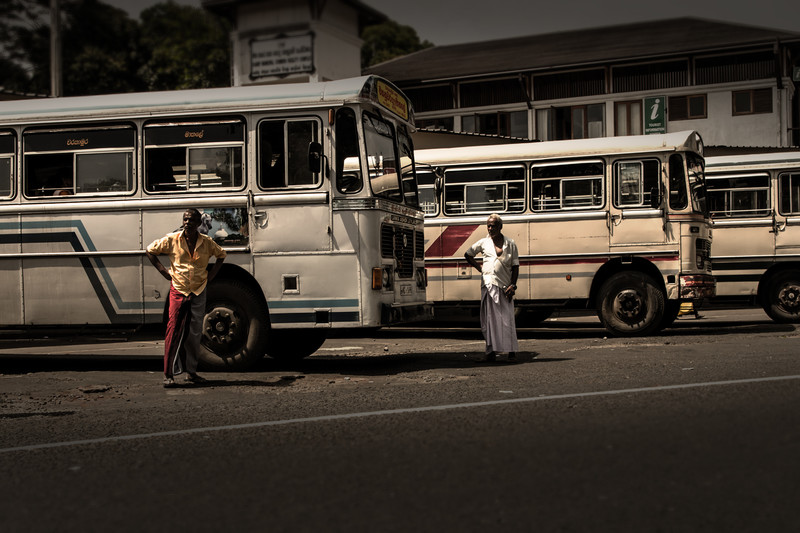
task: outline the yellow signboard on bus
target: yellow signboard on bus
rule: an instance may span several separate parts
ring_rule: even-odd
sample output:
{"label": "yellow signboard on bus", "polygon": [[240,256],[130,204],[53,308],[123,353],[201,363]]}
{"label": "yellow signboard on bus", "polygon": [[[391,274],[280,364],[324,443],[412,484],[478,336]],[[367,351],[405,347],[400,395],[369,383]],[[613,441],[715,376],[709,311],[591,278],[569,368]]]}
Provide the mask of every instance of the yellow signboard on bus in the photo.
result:
{"label": "yellow signboard on bus", "polygon": [[385,107],[405,120],[409,119],[408,103],[402,94],[387,84],[379,80],[377,82],[377,92],[379,104]]}

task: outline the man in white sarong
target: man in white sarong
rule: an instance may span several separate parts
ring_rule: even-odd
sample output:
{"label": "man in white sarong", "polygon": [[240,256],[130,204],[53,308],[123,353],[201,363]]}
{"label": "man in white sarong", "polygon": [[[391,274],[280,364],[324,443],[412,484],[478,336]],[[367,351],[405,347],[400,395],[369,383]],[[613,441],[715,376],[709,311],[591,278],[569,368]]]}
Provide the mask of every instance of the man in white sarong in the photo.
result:
{"label": "man in white sarong", "polygon": [[[517,288],[516,284],[519,273],[519,253],[515,242],[502,234],[502,220],[498,214],[491,214],[487,221],[488,235],[471,246],[464,255],[469,264],[482,272],[480,320],[482,332],[486,342],[486,352],[485,361],[495,361],[497,352],[507,352],[509,361],[515,360],[518,344],[515,323],[513,298]],[[480,253],[483,258],[482,266],[474,257]]]}

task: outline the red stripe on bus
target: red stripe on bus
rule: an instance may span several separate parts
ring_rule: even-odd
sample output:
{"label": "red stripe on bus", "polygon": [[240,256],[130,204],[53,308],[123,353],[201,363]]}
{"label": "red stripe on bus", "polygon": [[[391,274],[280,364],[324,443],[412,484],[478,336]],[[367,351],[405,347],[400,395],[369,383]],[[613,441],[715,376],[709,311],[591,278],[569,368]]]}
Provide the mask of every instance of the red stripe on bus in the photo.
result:
{"label": "red stripe on bus", "polygon": [[448,257],[454,255],[479,226],[479,225],[460,226],[448,226],[441,234],[428,248],[425,255],[429,257]]}
{"label": "red stripe on bus", "polygon": [[[538,260],[539,261],[530,260],[521,260],[519,265],[524,266],[560,265],[598,264],[609,262],[609,258],[604,257],[602,258],[568,259]],[[449,262],[447,263],[430,263],[426,264],[426,268],[456,268],[464,265],[459,263]],[[652,261],[675,261],[679,260],[679,256],[664,256],[646,257],[646,256],[641,259]]]}

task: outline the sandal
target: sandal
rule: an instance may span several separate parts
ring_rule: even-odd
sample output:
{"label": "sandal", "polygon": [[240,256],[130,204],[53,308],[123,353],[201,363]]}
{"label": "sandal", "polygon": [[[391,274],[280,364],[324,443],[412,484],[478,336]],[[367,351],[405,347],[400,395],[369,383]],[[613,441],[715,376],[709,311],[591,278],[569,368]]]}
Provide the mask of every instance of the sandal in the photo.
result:
{"label": "sandal", "polygon": [[166,377],[163,382],[163,387],[166,388],[173,388],[177,386],[176,382],[175,382],[174,378],[170,377]]}

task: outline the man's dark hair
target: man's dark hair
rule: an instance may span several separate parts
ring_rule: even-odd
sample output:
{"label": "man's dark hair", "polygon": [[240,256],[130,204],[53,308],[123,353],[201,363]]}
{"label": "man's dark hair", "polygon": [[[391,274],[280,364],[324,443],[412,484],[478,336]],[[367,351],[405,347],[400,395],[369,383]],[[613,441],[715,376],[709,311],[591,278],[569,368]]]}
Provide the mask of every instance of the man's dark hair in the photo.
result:
{"label": "man's dark hair", "polygon": [[193,217],[198,216],[196,217],[201,217],[201,214],[199,210],[195,208],[188,208],[185,210],[185,214],[187,212],[191,213],[192,218]]}

